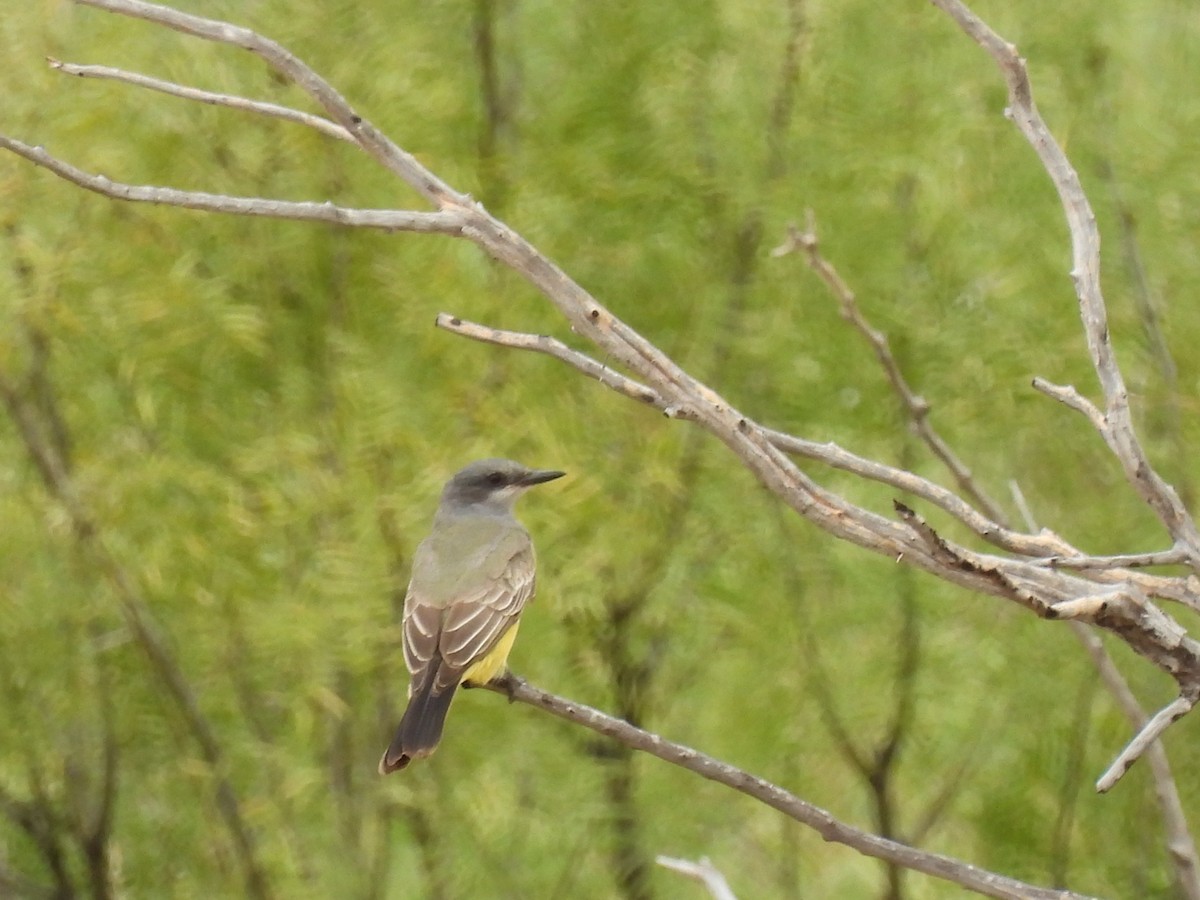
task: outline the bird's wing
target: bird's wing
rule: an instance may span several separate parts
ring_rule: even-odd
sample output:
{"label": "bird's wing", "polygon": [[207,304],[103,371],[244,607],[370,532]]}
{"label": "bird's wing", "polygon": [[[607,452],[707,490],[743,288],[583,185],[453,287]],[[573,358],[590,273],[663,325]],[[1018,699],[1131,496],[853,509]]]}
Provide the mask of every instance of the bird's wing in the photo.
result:
{"label": "bird's wing", "polygon": [[535,591],[535,567],[532,546],[527,544],[511,556],[498,578],[491,579],[477,591],[456,601],[447,609],[439,645],[440,654],[451,666],[465,668],[485,655],[514,622]]}
{"label": "bird's wing", "polygon": [[424,601],[419,591],[411,582],[406,595],[403,619],[403,650],[406,666],[413,675],[415,681],[419,681],[422,672],[437,655],[443,608]]}
{"label": "bird's wing", "polygon": [[535,559],[532,545],[525,539],[506,549],[500,559],[492,558],[496,569],[475,580],[447,604],[432,603],[423,598],[415,581],[410,584],[405,603],[403,642],[405,660],[416,685],[432,674],[440,683],[433,688],[439,692],[454,683],[470,665],[484,656],[515,621],[535,590]]}

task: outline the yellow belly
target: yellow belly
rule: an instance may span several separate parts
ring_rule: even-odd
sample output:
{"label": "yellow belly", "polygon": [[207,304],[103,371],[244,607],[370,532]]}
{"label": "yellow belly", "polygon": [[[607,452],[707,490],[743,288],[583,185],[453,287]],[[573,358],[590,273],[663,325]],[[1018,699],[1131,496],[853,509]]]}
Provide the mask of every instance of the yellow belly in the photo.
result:
{"label": "yellow belly", "polygon": [[482,685],[486,684],[505,670],[508,657],[514,643],[519,627],[519,621],[513,624],[501,637],[489,652],[474,663],[464,672],[460,683],[470,682],[474,685]]}

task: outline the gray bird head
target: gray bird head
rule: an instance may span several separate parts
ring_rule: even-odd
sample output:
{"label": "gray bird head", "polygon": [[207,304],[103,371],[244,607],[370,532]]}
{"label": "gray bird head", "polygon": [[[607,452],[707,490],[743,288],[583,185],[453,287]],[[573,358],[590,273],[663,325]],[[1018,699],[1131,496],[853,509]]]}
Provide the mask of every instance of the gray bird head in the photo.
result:
{"label": "gray bird head", "polygon": [[485,459],[471,463],[453,476],[447,483],[442,494],[442,508],[456,511],[467,510],[509,513],[518,497],[528,488],[564,476],[563,471],[531,469],[512,460],[502,459]]}

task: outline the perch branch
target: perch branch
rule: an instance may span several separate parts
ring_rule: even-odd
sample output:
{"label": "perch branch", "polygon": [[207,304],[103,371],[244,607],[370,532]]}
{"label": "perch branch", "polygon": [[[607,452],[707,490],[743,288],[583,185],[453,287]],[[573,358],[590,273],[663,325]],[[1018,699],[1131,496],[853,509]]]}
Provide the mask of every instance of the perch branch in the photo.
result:
{"label": "perch branch", "polygon": [[1063,890],[1042,888],[989,872],[950,857],[921,850],[865,832],[839,821],[827,811],[805,801],[774,784],[686,746],[667,740],[593,708],[541,690],[510,674],[487,684],[489,689],[615,740],[635,750],[644,752],[756,799],[816,831],[826,841],[844,844],[864,855],[883,860],[947,881],[989,897],[1031,900],[1082,900],[1082,895]]}

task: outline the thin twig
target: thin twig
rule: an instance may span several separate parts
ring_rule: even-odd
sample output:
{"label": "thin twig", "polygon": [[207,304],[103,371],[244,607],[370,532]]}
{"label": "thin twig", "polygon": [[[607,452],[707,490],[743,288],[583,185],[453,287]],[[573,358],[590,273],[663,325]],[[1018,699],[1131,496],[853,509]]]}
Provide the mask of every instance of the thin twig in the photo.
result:
{"label": "thin twig", "polygon": [[114,67],[70,63],[47,57],[47,62],[52,69],[77,77],[116,81],[177,97],[206,104],[225,107],[279,119],[312,128],[329,137],[357,145],[353,136],[343,127],[320,116],[272,103],[195,88]]}
{"label": "thin twig", "polygon": [[330,203],[288,201],[264,198],[239,197],[155,186],[135,185],[114,181],[102,175],[91,174],[51,155],[43,149],[0,134],[0,146],[85,189],[116,200],[166,205],[210,212],[247,216],[323,222],[337,225],[407,232],[432,233],[461,236],[467,220],[461,209],[427,212],[400,210],[345,208]]}
{"label": "thin twig", "polygon": [[1090,401],[1084,397],[1072,386],[1056,385],[1040,377],[1035,377],[1032,381],[1032,386],[1037,390],[1087,417],[1095,429],[1103,435],[1109,430],[1105,415]]}
{"label": "thin twig", "polygon": [[235,46],[255,54],[306,92],[340,125],[350,133],[358,144],[387,169],[402,179],[438,208],[472,206],[469,198],[455,191],[418,162],[413,156],[399,148],[363,117],[354,111],[344,98],[324,79],[281,45],[250,30],[225,22],[185,13],[168,7],[139,0],[73,0],[78,4],[157,23],[178,32],[214,42]]}
{"label": "thin twig", "polygon": [[1041,597],[1022,587],[998,567],[982,564],[946,540],[916,512],[899,501],[892,501],[899,518],[912,529],[935,557],[945,565],[963,570],[972,571],[986,578],[998,588],[998,593],[1016,601],[1039,616],[1045,618],[1054,618],[1057,607],[1048,606]]}
{"label": "thin twig", "polygon": [[1023,556],[1074,555],[1070,544],[1049,530],[1033,535],[1014,531],[1004,524],[981,513],[958,495],[947,489],[912,472],[858,456],[831,442],[816,442],[770,429],[764,429],[764,433],[773,444],[785,452],[821,462],[832,467],[890,486],[933,504],[952,516],[977,536],[999,548]]}
{"label": "thin twig", "polygon": [[794,225],[789,227],[787,239],[784,244],[772,251],[772,256],[779,256],[794,250],[801,252],[809,266],[827,286],[838,303],[841,316],[867,340],[918,435],[951,474],[959,488],[992,520],[999,521],[1005,517],[1002,509],[976,482],[970,470],[929,423],[930,403],[911,388],[891,350],[887,336],[869,323],[860,311],[855,294],[830,262],[821,254],[814,214],[809,209],[806,214],[806,229],[802,232]]}
{"label": "thin twig", "polygon": [[[979,536],[1000,548],[1033,559],[1035,565],[1054,568],[1053,560],[1064,560],[1063,568],[1095,569],[1094,578],[1105,583],[1126,583],[1131,580],[1151,596],[1161,596],[1192,605],[1195,601],[1183,580],[1136,574],[1120,570],[1118,557],[1111,566],[1070,565],[1067,561],[1090,559],[1055,534],[1045,530],[1036,535],[1023,534],[989,519],[952,492],[911,472],[857,456],[831,442],[818,443],[764,427],[763,434],[773,445],[786,452],[814,460],[889,485],[932,503],[952,515]],[[621,394],[658,409],[670,418],[694,419],[692,410],[672,405],[657,390],[626,376],[549,336],[500,329],[468,321],[447,313],[440,313],[436,321],[437,326],[469,339],[550,356],[566,363],[582,373]],[[1133,564],[1149,565],[1139,556],[1131,557]]]}
{"label": "thin twig", "polygon": [[448,313],[438,313],[435,323],[438,327],[455,334],[481,342],[544,354],[564,362],[616,392],[639,402],[652,406],[672,418],[693,418],[687,410],[670,405],[659,392],[633,379],[626,377],[585,354],[568,347],[560,341],[550,336],[499,329],[469,321]]}
{"label": "thin twig", "polygon": [[[1168,854],[1177,876],[1177,881],[1187,900],[1200,900],[1200,857],[1190,830],[1165,748],[1160,740],[1147,745],[1145,754],[1162,814]],[[1068,621],[1068,626],[1087,651],[1106,688],[1126,717],[1135,733],[1140,733],[1148,726],[1149,718],[1131,688],[1106,649],[1101,638],[1082,622]],[[1011,484],[1018,507],[1024,511],[1026,527],[1036,528],[1036,522],[1015,483]]]}
{"label": "thin twig", "polygon": [[[1145,755],[1151,774],[1162,815],[1168,853],[1177,875],[1177,881],[1187,900],[1200,900],[1200,861],[1166,751],[1161,741],[1156,740],[1146,748]],[[1071,628],[1088,652],[1106,687],[1134,729],[1140,732],[1148,723],[1148,717],[1138,700],[1106,650],[1100,637],[1082,624],[1071,622]]]}
{"label": "thin twig", "polygon": [[1096,788],[1099,792],[1106,792],[1111,788],[1163,733],[1169,725],[1181,718],[1195,706],[1196,698],[1178,697],[1148,720],[1141,730],[1114,761],[1110,767],[1097,781]]}

